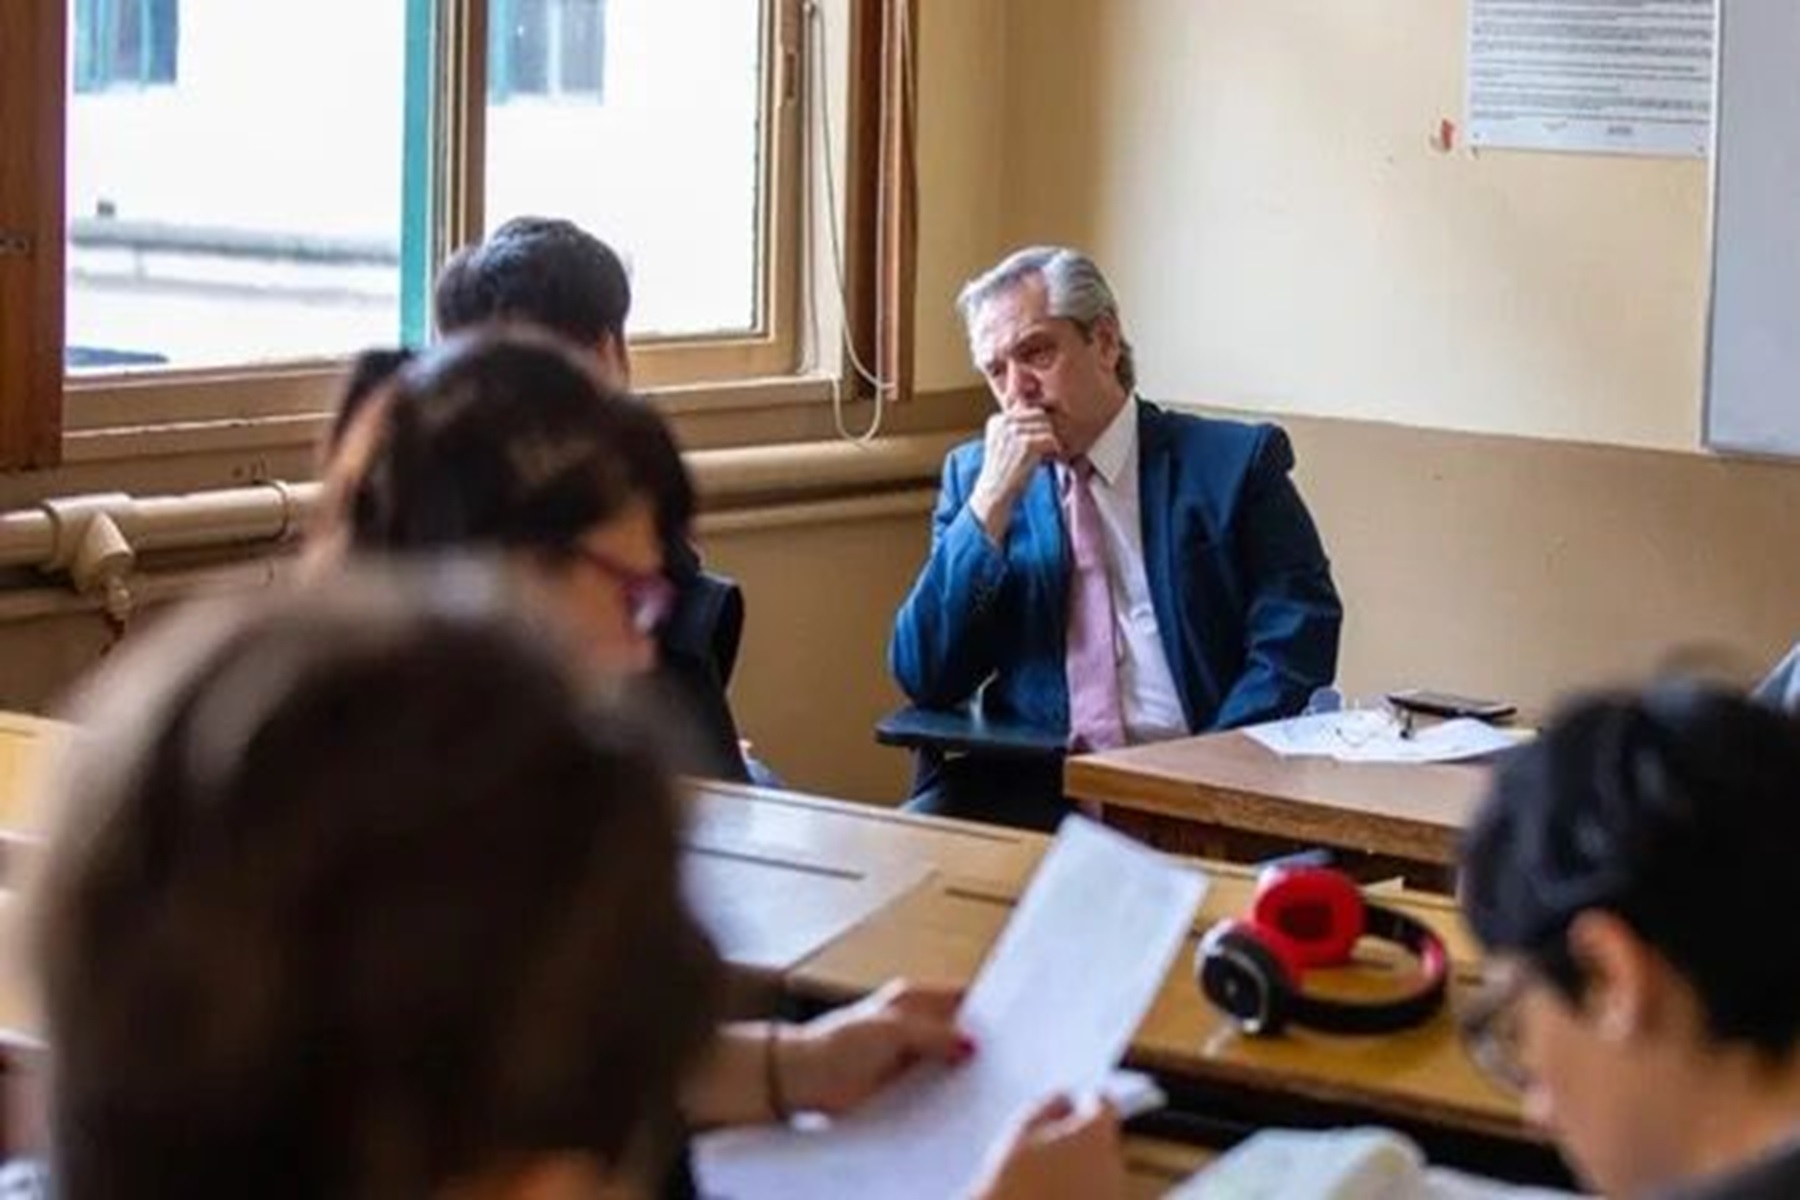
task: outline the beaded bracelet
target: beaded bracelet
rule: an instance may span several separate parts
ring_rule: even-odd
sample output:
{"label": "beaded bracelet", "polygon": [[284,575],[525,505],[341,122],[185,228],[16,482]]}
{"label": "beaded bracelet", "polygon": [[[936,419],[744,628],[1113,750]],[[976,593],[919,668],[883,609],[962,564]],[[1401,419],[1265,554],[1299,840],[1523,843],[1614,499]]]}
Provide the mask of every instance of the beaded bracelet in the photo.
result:
{"label": "beaded bracelet", "polygon": [[767,1023],[764,1041],[764,1072],[767,1103],[772,1116],[776,1122],[784,1124],[791,1122],[793,1114],[788,1104],[781,1082],[778,1058],[781,1026],[779,1022]]}

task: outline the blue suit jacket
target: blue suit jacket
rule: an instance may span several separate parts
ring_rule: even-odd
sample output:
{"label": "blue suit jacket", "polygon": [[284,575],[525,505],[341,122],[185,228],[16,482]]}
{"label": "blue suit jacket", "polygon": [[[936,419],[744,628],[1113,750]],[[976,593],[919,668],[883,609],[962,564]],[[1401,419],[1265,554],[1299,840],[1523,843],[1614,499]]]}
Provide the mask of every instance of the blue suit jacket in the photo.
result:
{"label": "blue suit jacket", "polygon": [[[1342,610],[1315,525],[1290,478],[1293,450],[1280,428],[1174,414],[1137,400],[1144,563],[1157,622],[1191,732],[1237,726],[1296,713],[1335,673]],[[965,701],[985,684],[985,712],[1066,733],[1068,721],[1065,649],[1069,565],[1054,469],[1041,466],[1015,509],[1003,551],[993,545],[966,505],[980,470],[984,446],[977,440],[956,448],[946,459],[930,556],[898,615],[890,649],[890,669],[914,704],[945,708]]]}

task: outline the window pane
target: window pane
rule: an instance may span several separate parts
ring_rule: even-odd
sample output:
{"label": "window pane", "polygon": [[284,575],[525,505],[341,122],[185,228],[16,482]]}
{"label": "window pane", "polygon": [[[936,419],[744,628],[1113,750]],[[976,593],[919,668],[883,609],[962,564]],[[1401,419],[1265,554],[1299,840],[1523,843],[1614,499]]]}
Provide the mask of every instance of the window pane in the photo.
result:
{"label": "window pane", "polygon": [[72,370],[144,365],[219,366],[333,355],[398,337],[403,143],[407,0],[310,0],[305,4],[247,4],[239,0],[75,0],[75,44],[105,46],[81,26],[96,12],[134,13],[140,58],[115,64],[154,76],[166,61],[171,82],[156,87],[74,92],[68,109],[68,361]]}
{"label": "window pane", "polygon": [[548,60],[550,52],[550,0],[511,0],[512,21],[507,31],[510,62],[507,74],[512,90],[517,93],[540,94],[546,91],[548,83]]}
{"label": "window pane", "polygon": [[113,43],[110,57],[115,77],[122,81],[140,82],[143,78],[142,64],[144,45],[142,22],[143,0],[117,0],[112,7],[114,15]]}
{"label": "window pane", "polygon": [[[631,266],[634,293],[633,334],[695,335],[747,331],[758,328],[759,200],[763,5],[751,0],[609,0],[600,7],[604,104],[572,95],[555,104],[513,93],[490,104],[487,120],[486,214],[490,229],[516,214],[569,217],[615,246]],[[560,33],[565,49],[580,43],[578,4],[568,4]]]}
{"label": "window pane", "polygon": [[604,5],[601,0],[558,0],[561,7],[560,66],[560,91],[566,95],[584,95],[598,102],[602,97],[604,54]]}
{"label": "window pane", "polygon": [[178,0],[147,0],[150,11],[151,35],[147,61],[147,82],[162,84],[173,83],[177,77],[177,64],[176,49],[179,39],[179,13]]}

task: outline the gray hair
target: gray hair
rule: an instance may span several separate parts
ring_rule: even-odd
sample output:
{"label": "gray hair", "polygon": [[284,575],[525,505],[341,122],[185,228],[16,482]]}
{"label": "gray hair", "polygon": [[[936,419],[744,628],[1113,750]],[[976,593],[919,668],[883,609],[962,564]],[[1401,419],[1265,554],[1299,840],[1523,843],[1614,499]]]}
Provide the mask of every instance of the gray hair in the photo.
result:
{"label": "gray hair", "polygon": [[967,282],[957,296],[956,307],[968,331],[977,313],[990,301],[1035,276],[1045,281],[1048,315],[1072,321],[1086,337],[1100,318],[1111,317],[1119,330],[1120,353],[1114,374],[1128,395],[1135,390],[1136,378],[1133,348],[1123,335],[1123,326],[1114,292],[1095,262],[1085,254],[1067,247],[1035,246],[1015,251],[995,266]]}

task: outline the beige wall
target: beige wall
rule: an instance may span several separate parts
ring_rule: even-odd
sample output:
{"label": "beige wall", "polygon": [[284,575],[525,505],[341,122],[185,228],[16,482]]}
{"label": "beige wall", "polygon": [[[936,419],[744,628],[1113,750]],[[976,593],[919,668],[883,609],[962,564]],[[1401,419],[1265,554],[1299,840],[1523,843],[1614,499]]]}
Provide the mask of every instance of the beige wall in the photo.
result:
{"label": "beige wall", "polygon": [[998,257],[1006,245],[1001,222],[1011,200],[1003,185],[1006,154],[1004,119],[1010,53],[1006,41],[1008,0],[921,0],[919,19],[920,38],[918,140],[919,243],[916,299],[915,378],[918,389],[927,392],[966,385],[974,378],[959,323],[951,306],[962,281]]}
{"label": "beige wall", "polygon": [[[1149,393],[1237,407],[1658,448],[1696,447],[1705,288],[1706,167],[1700,161],[1434,150],[1429,142],[1442,117],[1460,122],[1465,4],[1422,0],[1256,0],[1011,0],[996,33],[990,3],[925,0],[924,50],[972,68],[923,92],[923,138],[948,137],[959,169],[941,147],[923,162],[921,328],[944,300],[930,285],[980,264],[973,230],[987,231],[990,196],[1002,195],[1001,244],[1059,239],[1089,247],[1109,270],[1123,298]],[[921,379],[969,381],[956,347],[921,337]]]}
{"label": "beige wall", "polygon": [[1746,682],[1766,670],[1800,633],[1800,540],[1792,533],[1800,505],[1800,468],[1719,460],[1705,456],[1415,429],[1377,423],[1284,417],[1302,464],[1298,477],[1324,535],[1347,611],[1339,681],[1348,693],[1366,696],[1407,684],[1503,696],[1539,711],[1561,691],[1601,683],[1633,682],[1686,661]]}
{"label": "beige wall", "polygon": [[710,566],[740,580],[747,598],[747,636],[731,698],[743,735],[790,786],[817,793],[892,803],[906,795],[911,760],[901,751],[875,746],[872,729],[877,719],[903,701],[886,672],[886,648],[894,614],[925,554],[932,494],[912,492],[870,515],[837,512],[830,506],[794,511],[792,521],[769,520],[766,514],[739,521],[724,517],[703,531],[702,543]]}

